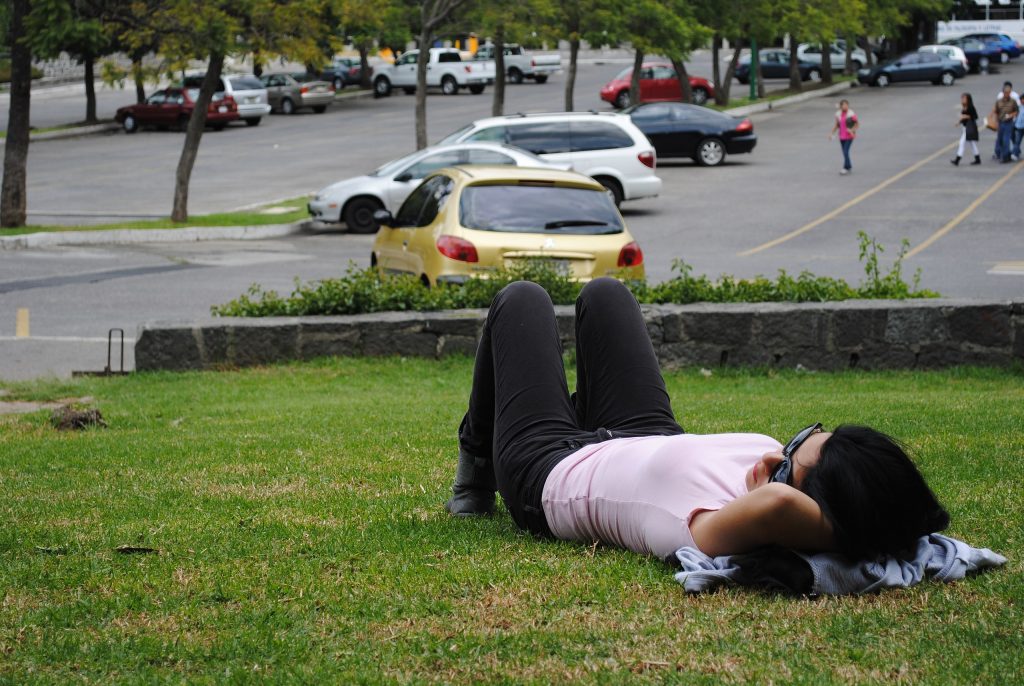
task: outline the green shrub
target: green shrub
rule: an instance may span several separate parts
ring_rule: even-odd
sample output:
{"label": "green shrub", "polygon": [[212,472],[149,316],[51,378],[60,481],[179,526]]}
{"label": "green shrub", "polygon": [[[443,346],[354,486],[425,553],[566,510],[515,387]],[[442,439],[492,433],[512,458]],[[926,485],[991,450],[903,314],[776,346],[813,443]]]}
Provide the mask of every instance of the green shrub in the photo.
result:
{"label": "green shrub", "polygon": [[[572,304],[583,286],[546,260],[528,260],[511,268],[497,270],[485,278],[470,279],[461,284],[440,284],[433,288],[425,288],[419,279],[411,275],[379,275],[375,268],[359,269],[351,262],[342,278],[303,283],[297,280],[293,292],[287,298],[254,284],[239,298],[210,309],[214,315],[248,317],[357,314],[384,311],[421,311],[488,307],[495,294],[510,283],[520,280],[534,281],[546,289],[555,304]],[[893,299],[937,297],[937,293],[917,288],[921,274],[916,272],[912,285],[903,281],[901,267],[908,244],[905,240],[889,273],[881,273],[878,256],[885,248],[861,231],[858,236],[866,280],[854,288],[844,280],[817,276],[805,271],[794,277],[781,269],[775,279],[759,276],[752,279],[739,279],[725,274],[714,282],[705,275],[693,276],[691,266],[680,260],[673,261],[674,278],[652,286],[643,280],[625,280],[626,284],[641,303],[680,304],[700,302],[824,302],[859,298],[876,299]]]}
{"label": "green shrub", "polygon": [[[10,59],[4,58],[0,58],[0,83],[9,83],[11,79],[11,63]],[[33,66],[31,69],[31,74],[33,79],[42,78],[44,72]]]}

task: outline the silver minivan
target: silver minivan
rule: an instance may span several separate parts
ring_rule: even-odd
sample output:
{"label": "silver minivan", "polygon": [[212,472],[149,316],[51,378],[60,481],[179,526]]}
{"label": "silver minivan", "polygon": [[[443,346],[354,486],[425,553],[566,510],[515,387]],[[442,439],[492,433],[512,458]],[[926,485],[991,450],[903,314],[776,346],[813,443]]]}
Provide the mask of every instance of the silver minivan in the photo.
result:
{"label": "silver minivan", "polygon": [[[271,109],[269,102],[267,90],[259,78],[253,75],[237,74],[226,74],[221,77],[217,89],[218,93],[222,92],[231,96],[236,103],[240,118],[249,126],[255,126],[259,124],[263,116],[268,115]],[[201,88],[205,73],[186,76],[184,86],[188,88]]]}

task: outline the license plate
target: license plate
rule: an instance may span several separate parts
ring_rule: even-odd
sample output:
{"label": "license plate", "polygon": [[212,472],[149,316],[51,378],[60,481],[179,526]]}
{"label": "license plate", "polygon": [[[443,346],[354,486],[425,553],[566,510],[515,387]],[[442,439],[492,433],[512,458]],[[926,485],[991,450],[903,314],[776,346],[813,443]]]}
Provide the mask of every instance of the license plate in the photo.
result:
{"label": "license plate", "polygon": [[251,104],[254,103],[258,102],[258,96],[251,96],[246,98],[246,102]]}
{"label": "license plate", "polygon": [[227,107],[222,105],[218,107],[218,112],[222,113],[226,113],[228,110],[228,108]]}

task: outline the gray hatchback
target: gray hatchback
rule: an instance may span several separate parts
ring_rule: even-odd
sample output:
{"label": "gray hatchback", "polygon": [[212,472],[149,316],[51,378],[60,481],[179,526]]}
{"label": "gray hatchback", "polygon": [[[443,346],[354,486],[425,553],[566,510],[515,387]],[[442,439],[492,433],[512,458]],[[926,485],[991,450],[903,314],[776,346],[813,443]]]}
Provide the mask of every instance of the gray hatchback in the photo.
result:
{"label": "gray hatchback", "polygon": [[277,73],[279,74],[266,74],[260,77],[261,81],[267,90],[269,103],[273,111],[285,114],[291,114],[300,108],[310,108],[317,113],[323,113],[334,98],[335,94],[328,82],[315,80],[301,83],[289,74]]}

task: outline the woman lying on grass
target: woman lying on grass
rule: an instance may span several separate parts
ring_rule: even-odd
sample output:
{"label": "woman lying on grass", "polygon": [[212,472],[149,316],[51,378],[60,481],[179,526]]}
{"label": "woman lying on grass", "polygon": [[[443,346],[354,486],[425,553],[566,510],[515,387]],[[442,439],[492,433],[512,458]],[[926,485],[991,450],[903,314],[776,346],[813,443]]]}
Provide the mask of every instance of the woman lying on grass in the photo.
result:
{"label": "woman lying on grass", "polygon": [[456,515],[490,514],[499,491],[517,526],[539,535],[588,542],[597,541],[666,559],[682,546],[692,546],[711,556],[738,554],[771,544],[807,551],[841,551],[860,557],[883,553],[900,554],[924,535],[946,528],[950,519],[909,458],[892,439],[868,427],[843,426],[826,433],[818,423],[801,430],[785,447],[769,436],[754,434],[687,435],[675,420],[657,359],[635,298],[619,281],[603,277],[585,286],[576,302],[577,392],[568,394],[558,327],[549,295],[537,284],[517,281],[500,292],[492,303],[477,352],[469,406],[459,430],[459,464],[448,511]]}

